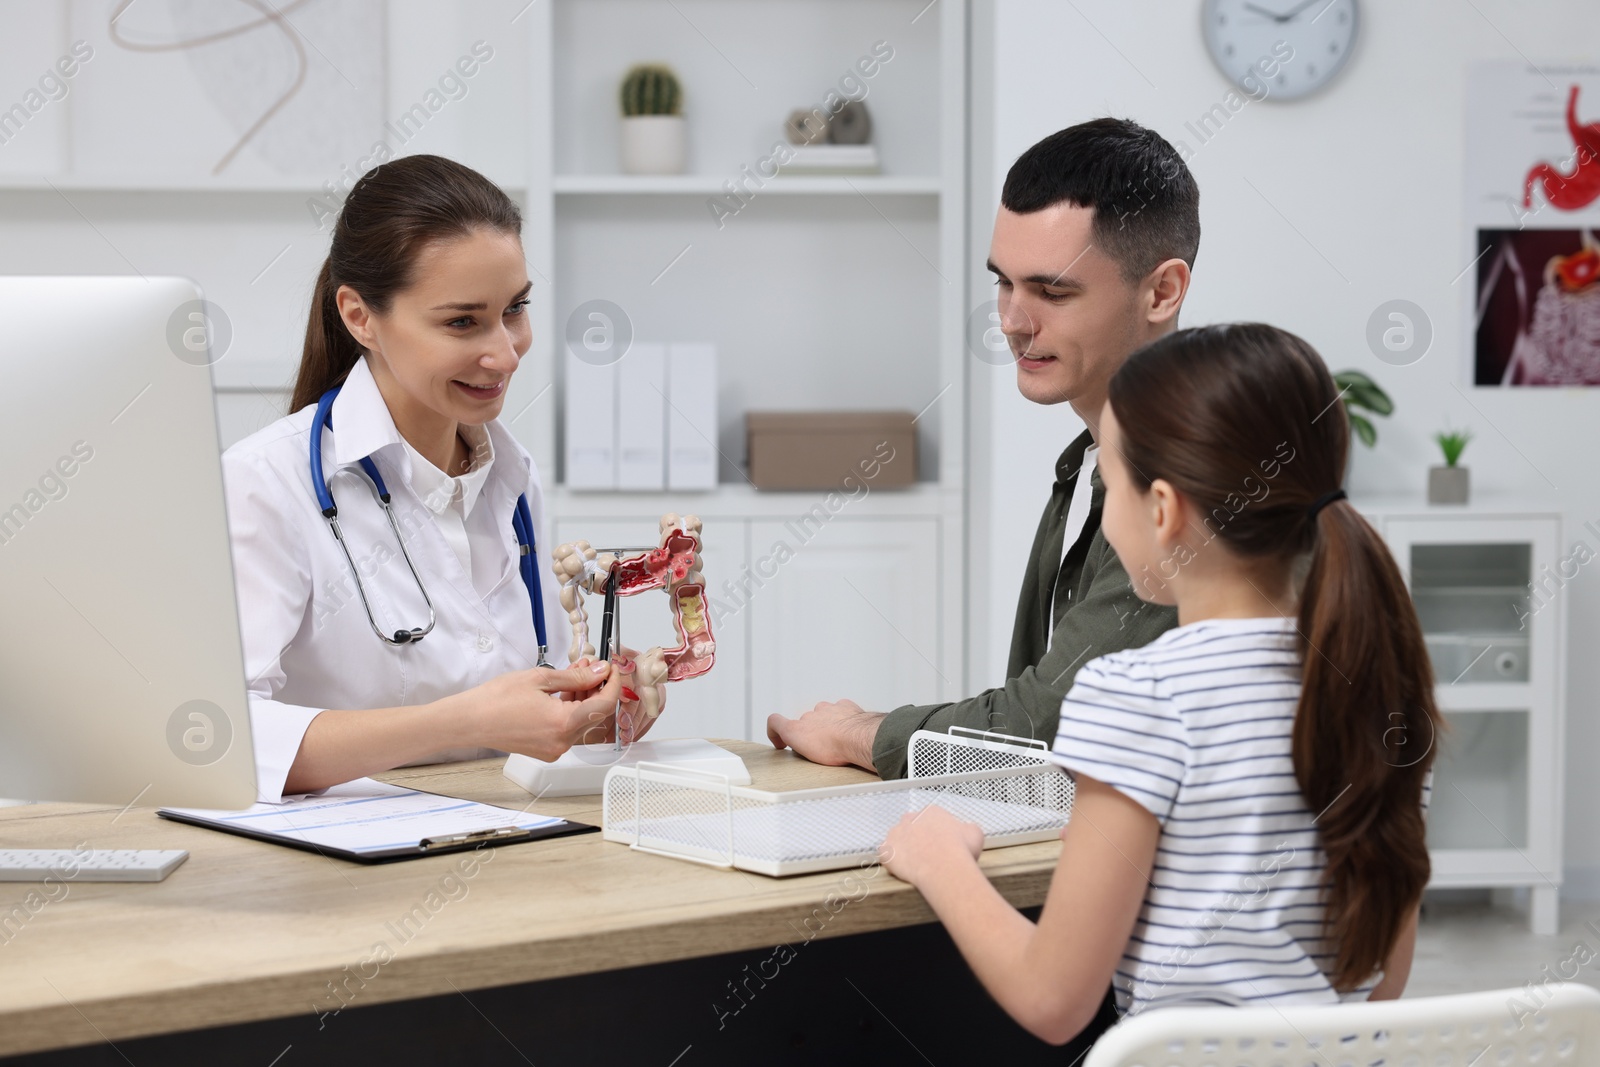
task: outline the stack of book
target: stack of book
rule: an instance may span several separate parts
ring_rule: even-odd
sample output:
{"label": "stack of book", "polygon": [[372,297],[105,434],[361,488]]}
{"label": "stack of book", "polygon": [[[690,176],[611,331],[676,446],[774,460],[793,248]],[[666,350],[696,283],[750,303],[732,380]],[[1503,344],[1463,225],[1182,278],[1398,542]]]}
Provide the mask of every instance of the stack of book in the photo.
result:
{"label": "stack of book", "polygon": [[880,173],[880,164],[876,146],[869,144],[820,144],[791,146],[793,159],[781,167],[780,174],[799,175],[870,175]]}

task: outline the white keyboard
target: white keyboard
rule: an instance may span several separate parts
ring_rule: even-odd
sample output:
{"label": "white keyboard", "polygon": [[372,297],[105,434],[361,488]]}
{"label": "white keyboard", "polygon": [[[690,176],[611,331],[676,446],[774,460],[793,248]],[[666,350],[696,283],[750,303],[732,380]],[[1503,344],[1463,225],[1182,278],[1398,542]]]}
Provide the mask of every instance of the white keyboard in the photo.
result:
{"label": "white keyboard", "polygon": [[134,881],[151,882],[162,881],[189,857],[186,850],[38,849],[0,849],[0,882],[41,882],[49,878],[65,882],[80,881],[125,882]]}

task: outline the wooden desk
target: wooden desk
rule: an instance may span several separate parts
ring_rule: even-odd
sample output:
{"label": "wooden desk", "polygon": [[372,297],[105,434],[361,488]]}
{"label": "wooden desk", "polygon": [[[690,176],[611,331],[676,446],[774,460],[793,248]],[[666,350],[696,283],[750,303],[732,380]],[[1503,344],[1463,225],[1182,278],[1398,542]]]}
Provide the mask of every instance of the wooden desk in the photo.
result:
{"label": "wooden desk", "polygon": [[[23,904],[41,885],[0,882],[0,1056],[364,1006],[804,941],[811,929],[819,940],[926,923],[933,918],[918,892],[876,868],[776,879],[635,852],[594,834],[500,848],[468,878],[458,870],[464,853],[367,867],[160,819],[152,809],[44,804],[0,810],[0,844],[10,847],[185,848],[191,857],[162,884],[63,882],[35,913]],[[382,777],[421,789],[521,809],[531,797],[500,775],[501,760],[404,769]],[[989,851],[982,864],[1003,895],[1020,908],[1042,903],[1061,846],[1054,842]],[[870,780],[854,769],[821,767],[761,744],[721,741],[745,759],[757,787],[780,790]],[[534,810],[599,825],[599,797],[541,800]],[[861,896],[832,913],[822,907],[829,894]],[[840,887],[850,873],[867,880],[866,895]]]}

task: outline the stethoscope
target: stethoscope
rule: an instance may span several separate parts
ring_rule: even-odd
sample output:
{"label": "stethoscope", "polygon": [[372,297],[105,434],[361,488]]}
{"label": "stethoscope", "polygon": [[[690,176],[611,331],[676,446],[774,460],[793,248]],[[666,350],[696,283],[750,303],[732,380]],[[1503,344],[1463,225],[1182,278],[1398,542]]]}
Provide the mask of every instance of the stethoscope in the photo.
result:
{"label": "stethoscope", "polygon": [[[332,431],[331,408],[342,387],[336,386],[321,395],[314,418],[310,444],[310,474],[318,504],[345,556],[373,632],[386,644],[400,646],[419,641],[433,630],[436,620],[435,609],[408,551],[391,506],[391,495],[370,456],[361,458],[358,463],[373,484],[406,563],[429,610],[427,627],[396,630],[391,637],[379,628],[365,593],[361,578],[337,521],[337,508],[324,476],[321,449],[322,429]],[[512,523],[520,553],[519,568],[523,582],[529,591],[538,645],[537,667],[549,667],[547,634],[530,509],[525,492],[518,497]]]}

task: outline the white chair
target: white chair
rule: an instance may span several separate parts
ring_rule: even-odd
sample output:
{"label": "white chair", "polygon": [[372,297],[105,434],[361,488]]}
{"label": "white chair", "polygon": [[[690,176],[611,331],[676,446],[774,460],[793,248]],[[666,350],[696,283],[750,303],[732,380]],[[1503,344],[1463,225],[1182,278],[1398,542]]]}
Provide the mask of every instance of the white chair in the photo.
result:
{"label": "white chair", "polygon": [[1542,1067],[1583,1067],[1600,1063],[1600,991],[1583,984],[1553,984],[1449,996],[1319,1007],[1179,1008],[1156,1010],[1130,1018],[1105,1034],[1090,1053],[1083,1067],[1375,1067],[1504,1067],[1527,1064]]}

